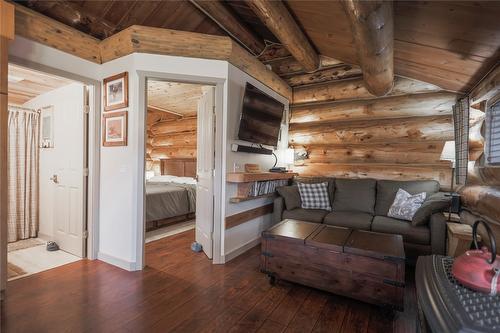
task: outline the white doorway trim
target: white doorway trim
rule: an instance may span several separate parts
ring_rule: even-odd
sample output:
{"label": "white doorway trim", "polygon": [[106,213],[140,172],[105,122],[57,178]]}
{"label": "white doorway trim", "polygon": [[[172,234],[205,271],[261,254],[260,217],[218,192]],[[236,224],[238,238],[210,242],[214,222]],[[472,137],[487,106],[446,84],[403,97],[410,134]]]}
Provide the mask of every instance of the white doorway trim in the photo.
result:
{"label": "white doorway trim", "polygon": [[[97,259],[97,255],[99,247],[99,201],[100,179],[100,157],[101,135],[101,83],[99,81],[62,70],[23,59],[13,56],[9,56],[9,63],[15,64],[30,69],[58,76],[80,82],[89,87],[89,117],[87,142],[88,152],[88,167],[89,171],[87,183],[87,196],[86,203],[87,207],[84,207],[88,232],[86,258],[92,260]],[[7,244],[1,244],[1,246],[7,250]]]}
{"label": "white doorway trim", "polygon": [[223,152],[223,134],[225,131],[225,125],[223,119],[223,102],[225,79],[211,77],[175,74],[158,72],[142,71],[137,71],[139,82],[138,86],[139,118],[138,131],[144,135],[139,135],[138,149],[139,161],[138,171],[139,173],[137,188],[142,190],[142,196],[138,195],[137,210],[137,220],[136,269],[141,270],[145,264],[145,193],[145,145],[147,138],[146,128],[147,100],[146,94],[147,90],[146,83],[147,79],[154,79],[179,82],[212,85],[216,87],[215,92],[215,114],[216,119],[215,142],[214,207],[213,250],[213,263],[216,264],[224,263],[221,249],[224,226],[223,223],[224,219],[222,207],[223,207],[223,192],[224,188],[223,179]]}

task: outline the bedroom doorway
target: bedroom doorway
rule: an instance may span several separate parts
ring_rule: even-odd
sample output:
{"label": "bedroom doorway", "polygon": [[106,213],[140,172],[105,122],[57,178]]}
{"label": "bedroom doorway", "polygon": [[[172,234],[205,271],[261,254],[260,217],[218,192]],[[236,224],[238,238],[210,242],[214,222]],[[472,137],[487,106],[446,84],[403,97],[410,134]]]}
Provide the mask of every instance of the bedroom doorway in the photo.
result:
{"label": "bedroom doorway", "polygon": [[215,86],[203,84],[170,81],[157,79],[146,79],[146,121],[145,178],[146,182],[145,209],[145,224],[146,264],[148,264],[148,255],[154,255],[147,248],[158,248],[159,244],[167,244],[180,235],[198,245],[209,260],[213,257],[213,215],[214,199],[213,190],[215,154]]}
{"label": "bedroom doorway", "polygon": [[9,281],[73,262],[78,261],[87,256],[87,195],[89,173],[88,164],[89,113],[91,102],[91,87],[81,82],[9,62],[8,69],[8,207],[7,272]]}

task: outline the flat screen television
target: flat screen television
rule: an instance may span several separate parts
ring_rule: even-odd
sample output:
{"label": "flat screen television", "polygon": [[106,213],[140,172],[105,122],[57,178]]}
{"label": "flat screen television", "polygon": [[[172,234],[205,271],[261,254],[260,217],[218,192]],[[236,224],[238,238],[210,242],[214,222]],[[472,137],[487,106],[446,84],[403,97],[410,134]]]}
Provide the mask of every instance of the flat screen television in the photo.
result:
{"label": "flat screen television", "polygon": [[238,135],[238,139],[254,143],[272,146],[277,146],[279,138],[282,119],[284,112],[284,104],[283,104],[247,82],[243,99],[242,110]]}

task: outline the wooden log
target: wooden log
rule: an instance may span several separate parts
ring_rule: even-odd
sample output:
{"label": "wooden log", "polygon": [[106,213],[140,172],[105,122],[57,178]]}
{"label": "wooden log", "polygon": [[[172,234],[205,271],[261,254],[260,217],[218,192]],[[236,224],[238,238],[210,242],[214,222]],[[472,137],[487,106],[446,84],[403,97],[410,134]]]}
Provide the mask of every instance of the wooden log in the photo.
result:
{"label": "wooden log", "polygon": [[466,186],[461,188],[459,192],[461,196],[462,205],[471,211],[487,217],[495,221],[500,221],[500,186]]}
{"label": "wooden log", "polygon": [[457,94],[446,92],[429,93],[397,96],[365,100],[329,102],[318,104],[312,104],[300,106],[292,106],[290,123],[298,123],[318,121],[325,121],[344,120],[390,118],[427,116],[452,114],[452,107],[455,103],[457,98]]}
{"label": "wooden log", "polygon": [[258,58],[261,62],[265,63],[272,60],[282,58],[289,57],[290,53],[286,48],[279,44],[270,44],[272,45],[267,45],[265,49],[262,53],[262,54],[258,56]]}
{"label": "wooden log", "polygon": [[429,117],[424,117],[392,119],[386,119],[374,121],[358,121],[335,123],[324,122],[312,123],[291,124],[289,132],[289,142],[293,145],[332,144],[386,143],[393,142],[447,141],[454,139],[453,125],[451,116],[433,116]]}
{"label": "wooden log", "polygon": [[[374,97],[366,88],[362,79],[352,79],[335,82],[323,83],[314,85],[310,85],[302,87],[295,87],[293,90],[293,104],[308,103],[327,101],[332,101],[346,99],[370,99]],[[437,86],[419,81],[409,79],[400,77],[395,77],[394,86],[392,90],[387,96],[395,96],[400,95],[440,91],[441,89]]]}
{"label": "wooden log", "polygon": [[497,64],[495,68],[471,91],[470,95],[472,103],[477,103],[490,98],[497,94],[500,90],[500,65]]}
{"label": "wooden log", "polygon": [[381,179],[404,180],[424,180],[433,179],[439,181],[443,190],[449,190],[449,184],[451,184],[451,178],[452,170],[450,166],[446,166],[442,164],[416,165],[389,164],[381,163],[361,163],[357,164],[323,163],[317,163],[312,165],[298,166],[293,167],[293,171],[298,173],[302,176],[324,176],[346,178],[370,178]]}
{"label": "wooden log", "polygon": [[387,94],[392,89],[394,78],[394,36],[393,5],[392,1],[376,1],[344,0],[342,2],[346,14],[350,22],[354,41],[363,75],[366,87],[373,94],[377,96],[382,96]]}
{"label": "wooden log", "polygon": [[81,32],[62,23],[56,21],[34,11],[29,9],[22,5],[16,5],[15,10],[16,14],[15,29],[16,34],[29,39],[71,54],[95,63],[101,63],[99,40]]}
{"label": "wooden log", "polygon": [[[288,57],[279,58],[264,62],[267,65],[271,66],[272,70],[280,76],[293,75],[304,74],[308,72],[303,67],[293,56],[286,56]],[[324,69],[331,68],[337,66],[343,65],[347,65],[336,59],[320,55],[319,57],[320,61],[320,69]]]}
{"label": "wooden log", "polygon": [[255,55],[259,55],[265,48],[265,44],[262,39],[256,36],[254,32],[247,27],[241,20],[237,18],[231,10],[220,0],[203,1],[197,0],[189,0],[191,2],[213,20],[217,24],[230,35],[242,44]]}
{"label": "wooden log", "polygon": [[162,134],[153,135],[152,144],[155,147],[181,146],[191,146],[196,147],[197,137],[196,131],[192,131],[190,132]]}
{"label": "wooden log", "polygon": [[283,3],[279,0],[274,1],[264,0],[252,0],[247,3],[259,18],[289,51],[296,60],[303,66],[306,71],[316,71],[319,67],[319,57],[315,50],[299,27],[290,13]]}
{"label": "wooden log", "polygon": [[157,159],[181,158],[196,158],[197,154],[196,151],[196,147],[157,147],[159,148],[154,148],[150,154],[151,158],[156,160]]}
{"label": "wooden log", "polygon": [[233,65],[261,82],[286,98],[291,99],[291,87],[276,74],[230,38],[222,36],[217,36],[159,28],[147,27],[134,25],[102,41],[100,45],[102,61],[106,62],[135,52],[210,59],[228,61]]}
{"label": "wooden log", "polygon": [[316,163],[362,163],[366,162],[373,163],[390,163],[413,164],[441,164],[440,157],[445,141],[429,141],[427,142],[395,143],[365,144],[346,144],[322,145],[300,146],[294,147],[296,155],[300,157],[295,161],[295,165],[308,165]]}
{"label": "wooden log", "polygon": [[178,120],[172,121],[169,120],[165,121],[161,121],[156,123],[151,126],[151,131],[153,135],[162,134],[174,133],[187,132],[191,132],[196,131],[197,125],[197,118],[193,117],[194,118],[183,118]]}
{"label": "wooden log", "polygon": [[287,75],[283,77],[288,84],[293,87],[310,84],[320,83],[338,80],[354,78],[360,78],[362,74],[360,68],[356,66],[342,64],[337,66],[325,69],[321,69],[313,73],[309,73],[293,75]]}

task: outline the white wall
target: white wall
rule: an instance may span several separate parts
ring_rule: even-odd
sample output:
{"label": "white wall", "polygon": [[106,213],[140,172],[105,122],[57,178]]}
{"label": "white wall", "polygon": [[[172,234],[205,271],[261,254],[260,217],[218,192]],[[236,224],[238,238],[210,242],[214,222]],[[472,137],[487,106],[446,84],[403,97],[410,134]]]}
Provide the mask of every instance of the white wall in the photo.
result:
{"label": "white wall", "polygon": [[[231,151],[231,145],[235,143],[240,144],[251,145],[247,142],[237,140],[237,136],[241,111],[243,96],[246,83],[250,83],[284,104],[287,111],[285,116],[288,120],[288,111],[289,103],[287,99],[276,93],[252,77],[232,65],[229,65],[229,76],[227,88],[227,134],[225,151],[226,153],[226,172],[232,172],[234,163],[238,163],[242,170],[245,163],[253,163],[260,164],[262,170],[266,170],[272,167],[275,160],[272,155],[265,155],[237,152]],[[257,218],[237,226],[226,231],[224,242],[224,254],[228,260],[240,253],[245,247],[245,245],[251,246],[255,244],[259,241],[261,232],[270,226],[272,222],[271,215],[269,214]],[[225,197],[225,216],[230,216],[240,212],[259,207],[272,202],[271,198],[265,198],[247,201],[239,203],[230,203],[229,199],[237,194],[237,184],[227,183]],[[278,147],[286,147],[288,142],[288,134],[285,130],[282,134]]]}
{"label": "white wall", "polygon": [[[230,151],[230,145],[235,141],[244,86],[247,81],[288,105],[288,101],[248,75],[224,61],[144,54],[134,54],[100,65],[79,58],[17,36],[9,49],[9,53],[17,60],[32,62],[91,79],[99,80],[125,71],[129,71],[128,145],[124,147],[102,147],[99,139],[92,144],[100,146],[100,169],[98,251],[98,257],[103,260],[129,270],[140,269],[142,252],[139,241],[142,237],[142,221],[143,203],[142,199],[144,162],[144,120],[139,112],[145,101],[144,91],[140,90],[140,72],[146,74],[163,73],[171,78],[184,75],[218,79],[222,81],[229,79],[229,83],[225,82],[223,96],[216,102],[222,105],[223,116],[217,120],[222,129],[224,140],[220,143],[223,161],[221,183],[217,185],[223,197],[222,216],[215,224],[224,232],[224,217],[271,202],[268,198],[231,205],[227,199],[235,194],[235,185],[225,183],[225,173],[232,170],[233,163],[237,160],[241,165],[247,162],[260,163],[264,169],[273,165],[273,157],[252,154],[234,153]],[[222,238],[221,256],[234,254],[245,244],[257,241],[260,235],[260,231],[270,223],[270,216],[264,216],[229,230]],[[98,120],[102,116],[97,114]],[[287,141],[286,135],[282,138]]]}
{"label": "white wall", "polygon": [[[41,109],[48,106],[53,106],[54,143],[55,149],[40,149],[39,172],[40,188],[39,192],[40,222],[39,232],[42,237],[46,237],[51,240],[53,236],[54,206],[53,198],[54,184],[50,179],[57,171],[61,165],[62,161],[58,160],[57,156],[70,156],[76,154],[83,156],[83,131],[75,131],[75,129],[83,129],[81,122],[83,115],[83,84],[79,83],[74,83],[38,96],[23,105],[23,106],[34,109]],[[67,110],[78,110],[79,117],[70,117],[75,114]]]}

